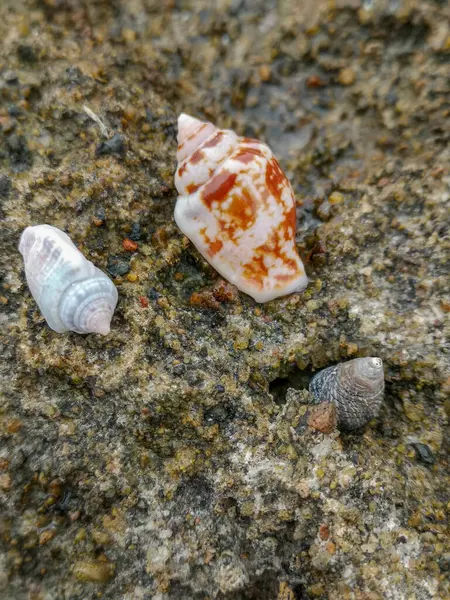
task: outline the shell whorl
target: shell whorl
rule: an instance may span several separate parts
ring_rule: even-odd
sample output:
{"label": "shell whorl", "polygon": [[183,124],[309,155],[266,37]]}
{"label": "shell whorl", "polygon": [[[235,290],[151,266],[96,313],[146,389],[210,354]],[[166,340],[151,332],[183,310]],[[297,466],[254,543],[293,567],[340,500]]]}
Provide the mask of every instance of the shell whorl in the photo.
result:
{"label": "shell whorl", "polygon": [[197,119],[186,114],[182,113],[178,119],[178,134],[177,139],[178,143],[177,154],[177,162],[180,163],[192,154],[200,145],[204,141],[217,129],[212,123],[206,122],[202,122]]}
{"label": "shell whorl", "polygon": [[64,232],[50,225],[38,225],[24,229],[20,240],[19,249],[24,259],[26,277],[29,288],[48,324],[55,332],[62,333],[69,330],[79,333],[98,333],[104,335],[109,333],[111,321],[118,298],[117,290],[111,280],[99,269],[84,257]]}
{"label": "shell whorl", "polygon": [[297,291],[301,291],[307,286],[307,278],[295,245],[296,219],[295,200],[292,188],[268,146],[258,140],[238,137],[232,130],[223,130],[182,113],[179,118],[178,147],[177,155],[178,165],[174,182],[179,193],[174,216],[178,225],[206,259],[222,276],[260,303]]}
{"label": "shell whorl", "polygon": [[384,396],[384,376],[382,359],[375,357],[359,358],[327,368],[318,373],[310,382],[309,389],[317,400],[334,403],[337,411],[338,422],[341,428],[350,430],[360,428],[373,418],[377,416]]}

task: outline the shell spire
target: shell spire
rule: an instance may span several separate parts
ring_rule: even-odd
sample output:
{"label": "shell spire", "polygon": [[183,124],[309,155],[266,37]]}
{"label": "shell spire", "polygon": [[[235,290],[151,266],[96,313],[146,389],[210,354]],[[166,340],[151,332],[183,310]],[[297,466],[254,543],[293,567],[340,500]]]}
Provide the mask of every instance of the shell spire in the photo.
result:
{"label": "shell spire", "polygon": [[384,379],[383,362],[379,357],[359,358],[324,369],[314,376],[309,385],[309,390],[319,402],[332,402],[336,407],[338,420],[340,427],[348,430],[357,429],[364,425],[378,414],[384,394]]}
{"label": "shell spire", "polygon": [[204,122],[183,113],[178,120],[177,170],[175,176],[175,184],[179,194],[174,215],[177,224],[205,258],[223,277],[259,302],[266,302],[278,297],[306,289],[307,279],[304,268],[295,246],[296,221],[295,200],[292,188],[268,146],[257,140],[238,137],[233,131],[219,129],[209,122]]}
{"label": "shell spire", "polygon": [[208,122],[203,122],[191,116],[184,113],[181,113],[178,119],[178,134],[177,139],[178,143],[177,156],[177,161],[180,162],[192,154],[195,149],[212,133],[217,129],[214,125]]}
{"label": "shell spire", "polygon": [[49,326],[59,334],[70,330],[79,333],[97,333],[106,336],[110,330],[110,324],[118,298],[117,289],[109,278],[80,252],[64,232],[52,226],[44,224],[26,228],[22,234],[19,246],[19,250],[23,256],[27,281],[30,290]]}

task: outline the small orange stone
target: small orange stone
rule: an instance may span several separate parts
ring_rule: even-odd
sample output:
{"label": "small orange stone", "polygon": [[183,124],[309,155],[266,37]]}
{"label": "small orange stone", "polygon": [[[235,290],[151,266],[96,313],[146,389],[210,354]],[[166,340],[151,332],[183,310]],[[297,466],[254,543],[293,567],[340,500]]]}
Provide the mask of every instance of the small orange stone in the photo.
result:
{"label": "small orange stone", "polygon": [[306,86],[309,88],[318,88],[323,87],[327,84],[325,82],[320,76],[316,75],[312,75],[307,78],[306,82]]}
{"label": "small orange stone", "polygon": [[437,178],[441,177],[444,172],[444,168],[442,167],[436,167],[431,171],[431,175],[433,178]]}
{"label": "small orange stone", "polygon": [[319,535],[320,539],[325,541],[326,540],[329,538],[329,528],[327,524],[321,524],[319,528]]}
{"label": "small orange stone", "polygon": [[13,419],[9,421],[7,425],[7,429],[8,433],[17,433],[22,427],[22,422],[18,419]]}
{"label": "small orange stone", "polygon": [[338,80],[341,85],[347,86],[351,85],[355,82],[356,78],[356,75],[353,69],[349,67],[346,67],[339,72],[338,76]]}
{"label": "small orange stone", "polygon": [[326,548],[327,552],[330,554],[334,554],[336,551],[336,545],[332,542],[331,541],[327,543]]}
{"label": "small orange stone", "polygon": [[130,106],[126,108],[123,113],[124,118],[128,121],[132,121],[135,119],[136,115],[136,110],[134,107]]}
{"label": "small orange stone", "polygon": [[55,531],[51,530],[47,530],[43,532],[42,532],[40,536],[39,537],[39,545],[43,545],[49,542],[55,535]]}
{"label": "small orange stone", "polygon": [[197,306],[205,308],[212,308],[217,309],[220,307],[220,303],[215,299],[211,291],[212,290],[203,290],[199,292],[193,292],[190,298],[190,305]]}
{"label": "small orange stone", "polygon": [[138,248],[138,244],[130,239],[129,238],[125,238],[122,243],[124,250],[131,252],[135,252]]}
{"label": "small orange stone", "polygon": [[137,36],[136,32],[130,28],[126,28],[122,30],[122,37],[123,41],[127,43],[131,43],[135,41]]}
{"label": "small orange stone", "polygon": [[380,187],[386,187],[384,186],[389,185],[390,181],[388,178],[384,177],[379,180],[377,184],[379,188]]}
{"label": "small orange stone", "polygon": [[450,312],[450,300],[442,300],[440,304],[441,305],[441,309],[445,312]]}
{"label": "small orange stone", "polygon": [[147,308],[149,304],[149,300],[144,296],[140,296],[139,299],[140,303],[143,308]]}
{"label": "small orange stone", "polygon": [[358,345],[354,343],[348,343],[347,346],[347,355],[350,356],[354,355],[357,353],[358,349]]}
{"label": "small orange stone", "polygon": [[265,82],[269,81],[271,77],[271,70],[269,66],[267,65],[261,65],[259,69],[259,74],[262,81]]}
{"label": "small orange stone", "polygon": [[0,476],[0,489],[7,491],[11,489],[12,485],[11,477],[9,473],[5,473],[1,475]]}
{"label": "small orange stone", "polygon": [[238,298],[238,291],[236,287],[221,279],[219,279],[212,287],[206,288],[192,294],[190,300],[190,304],[208,308],[218,309],[221,303],[234,303]]}
{"label": "small orange stone", "polygon": [[327,434],[331,433],[337,427],[337,420],[336,409],[334,405],[326,402],[312,407],[310,411],[308,422],[308,426],[321,432]]}
{"label": "small orange stone", "polygon": [[212,289],[212,293],[215,299],[219,302],[224,303],[233,302],[237,300],[239,295],[238,289],[233,285],[223,280],[218,280],[214,285]]}

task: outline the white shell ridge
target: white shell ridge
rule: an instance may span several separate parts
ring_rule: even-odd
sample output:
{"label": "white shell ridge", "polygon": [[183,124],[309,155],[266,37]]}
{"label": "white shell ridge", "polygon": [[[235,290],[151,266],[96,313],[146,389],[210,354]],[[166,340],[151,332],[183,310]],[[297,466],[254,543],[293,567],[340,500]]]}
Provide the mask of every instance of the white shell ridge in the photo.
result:
{"label": "white shell ridge", "polygon": [[67,234],[53,226],[43,224],[26,228],[22,234],[18,249],[23,256],[27,281],[30,290],[49,326],[58,333],[69,331],[80,333],[98,333],[106,336],[110,330],[110,324],[118,299],[117,290],[112,281],[77,249]]}
{"label": "white shell ridge", "polygon": [[210,123],[206,123],[182,113],[178,121],[177,169],[174,182],[179,193],[174,215],[176,223],[213,267],[226,279],[260,303],[297,291],[302,291],[308,285],[305,270],[295,246],[296,219],[295,200],[292,188],[268,146],[257,140],[239,137],[232,131],[219,129]]}

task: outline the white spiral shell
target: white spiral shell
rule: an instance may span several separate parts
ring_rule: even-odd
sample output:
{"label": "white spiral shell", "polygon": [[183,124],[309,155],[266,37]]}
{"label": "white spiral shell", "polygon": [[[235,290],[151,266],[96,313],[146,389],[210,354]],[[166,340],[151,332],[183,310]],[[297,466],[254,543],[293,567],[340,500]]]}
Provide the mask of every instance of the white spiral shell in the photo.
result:
{"label": "white spiral shell", "polygon": [[26,279],[30,290],[49,326],[58,333],[69,331],[85,334],[92,332],[107,335],[110,330],[110,324],[118,298],[117,290],[112,281],[77,249],[66,233],[53,226],[44,224],[25,228],[20,239],[19,249],[24,259]]}
{"label": "white spiral shell", "polygon": [[295,200],[292,188],[268,146],[257,140],[239,137],[231,130],[220,130],[210,123],[205,123],[182,113],[178,121],[178,165],[174,182],[179,193],[174,216],[178,225],[206,259],[223,277],[260,303],[297,291],[301,291],[307,286],[307,279],[303,265],[295,246],[296,221]]}

